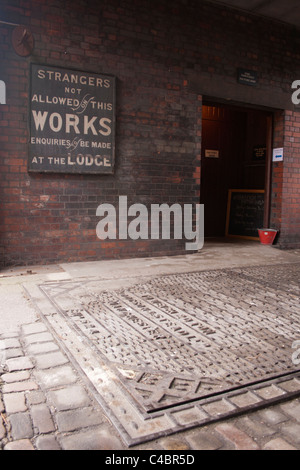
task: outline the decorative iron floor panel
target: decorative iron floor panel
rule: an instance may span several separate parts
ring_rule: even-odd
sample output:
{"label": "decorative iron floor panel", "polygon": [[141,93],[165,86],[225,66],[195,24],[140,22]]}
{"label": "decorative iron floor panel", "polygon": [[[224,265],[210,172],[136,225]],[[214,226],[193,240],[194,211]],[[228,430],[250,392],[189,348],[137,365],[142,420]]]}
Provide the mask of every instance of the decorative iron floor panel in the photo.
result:
{"label": "decorative iron floor panel", "polygon": [[[46,321],[63,343],[67,353],[88,378],[99,401],[117,427],[127,444],[131,445],[237,413],[245,408],[263,406],[269,402],[299,393],[298,367],[292,363],[293,342],[300,339],[300,285],[299,281],[300,263],[276,266],[257,267],[168,275],[148,280],[128,288],[102,291],[98,279],[90,279],[44,283],[38,292],[32,293]],[[258,391],[271,386],[266,398]],[[278,383],[288,384],[291,380],[292,386],[281,387]],[[208,406],[219,411],[211,414]]]}

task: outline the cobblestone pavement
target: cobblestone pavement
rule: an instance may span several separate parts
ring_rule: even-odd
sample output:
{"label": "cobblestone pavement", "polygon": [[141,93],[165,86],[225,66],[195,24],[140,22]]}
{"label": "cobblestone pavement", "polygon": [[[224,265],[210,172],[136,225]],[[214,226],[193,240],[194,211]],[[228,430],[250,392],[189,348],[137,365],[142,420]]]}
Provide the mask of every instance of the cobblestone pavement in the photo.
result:
{"label": "cobblestone pavement", "polygon": [[[138,278],[147,270],[147,274],[155,276],[176,272],[189,272],[204,269],[221,269],[239,266],[255,266],[294,263],[299,263],[300,252],[284,253],[275,250],[270,250],[260,245],[251,245],[230,246],[210,247],[195,257],[191,257],[144,260],[133,260],[129,263],[95,263],[65,265],[56,270],[50,268],[29,271],[13,273],[12,279],[2,274],[0,305],[0,450],[92,450],[123,451],[149,450],[157,452],[165,451],[230,450],[300,450],[300,378],[284,382],[287,392],[294,393],[293,397],[286,395],[284,401],[254,410],[249,409],[241,414],[178,432],[128,448],[122,437],[122,430],[117,427],[110,414],[103,410],[93,387],[93,382],[85,379],[84,368],[76,367],[62,338],[49,326],[52,313],[48,313],[47,322],[22,293],[24,284],[35,286],[46,281],[71,280],[81,276],[102,278],[101,286],[124,287],[135,285]],[[179,416],[190,422],[191,417],[186,412]],[[299,283],[294,275],[292,284],[287,283],[294,293],[294,282]],[[281,285],[282,280],[278,274],[277,284]],[[40,312],[46,306],[41,303]],[[294,305],[298,298],[295,293]]]}
{"label": "cobblestone pavement", "polygon": [[[126,450],[116,431],[86,385],[43,322],[39,321],[22,326],[19,332],[0,335],[0,351],[3,366],[0,370],[0,449],[8,450]],[[132,450],[232,450],[300,450],[300,399],[298,398],[248,414],[166,437],[132,448]]]}

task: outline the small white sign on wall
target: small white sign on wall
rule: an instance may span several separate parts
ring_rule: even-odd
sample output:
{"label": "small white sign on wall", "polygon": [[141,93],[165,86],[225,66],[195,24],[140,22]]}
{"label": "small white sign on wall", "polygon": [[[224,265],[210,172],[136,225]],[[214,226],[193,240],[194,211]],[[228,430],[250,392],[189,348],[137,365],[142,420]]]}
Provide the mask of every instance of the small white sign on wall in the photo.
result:
{"label": "small white sign on wall", "polygon": [[6,104],[6,86],[4,81],[0,80],[0,104]]}
{"label": "small white sign on wall", "polygon": [[276,148],[274,149],[273,150],[273,162],[283,161],[283,157],[284,149],[282,148]]}

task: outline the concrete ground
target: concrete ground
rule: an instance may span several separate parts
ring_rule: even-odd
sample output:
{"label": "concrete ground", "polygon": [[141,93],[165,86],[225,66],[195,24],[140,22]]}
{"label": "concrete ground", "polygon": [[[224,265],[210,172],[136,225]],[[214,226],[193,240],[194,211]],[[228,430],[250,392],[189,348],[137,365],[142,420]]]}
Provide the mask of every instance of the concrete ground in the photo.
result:
{"label": "concrete ground", "polygon": [[[72,263],[49,266],[39,266],[8,268],[0,271],[0,447],[6,450],[67,449],[89,449],[110,450],[127,449],[118,432],[93,395],[93,390],[88,387],[80,374],[72,365],[63,347],[56,342],[28,295],[26,287],[39,284],[46,281],[74,280],[81,278],[97,277],[105,290],[130,286],[148,277],[155,277],[159,275],[239,267],[300,263],[300,250],[284,251],[255,242],[226,239],[207,241],[199,253],[173,257],[143,258],[127,260]],[[300,398],[291,400],[274,406],[220,422],[182,432],[137,446],[131,449],[160,450],[250,449],[300,450]]]}

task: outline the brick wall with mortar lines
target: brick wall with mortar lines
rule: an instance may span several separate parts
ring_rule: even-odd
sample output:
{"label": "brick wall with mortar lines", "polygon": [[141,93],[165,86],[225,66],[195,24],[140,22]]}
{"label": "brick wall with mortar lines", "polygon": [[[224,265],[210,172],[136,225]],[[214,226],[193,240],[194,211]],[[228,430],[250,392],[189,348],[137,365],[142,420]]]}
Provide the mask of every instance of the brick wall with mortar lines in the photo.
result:
{"label": "brick wall with mortar lines", "polygon": [[285,162],[283,166],[282,204],[282,212],[281,239],[280,244],[283,248],[287,248],[295,246],[299,244],[300,232],[300,112],[287,111],[285,117],[285,140],[284,145],[285,153],[284,158]]}
{"label": "brick wall with mortar lines", "polygon": [[[198,203],[200,194],[201,148],[201,93],[195,93],[189,85],[189,78],[199,73],[206,77],[217,75],[224,77],[224,88],[236,84],[236,68],[243,67],[259,71],[260,89],[289,90],[295,75],[295,62],[299,61],[299,35],[290,27],[238,13],[234,10],[212,6],[203,2],[176,0],[172,2],[140,0],[130,1],[106,0],[95,2],[81,0],[64,2],[40,0],[3,0],[2,5],[1,20],[28,25],[35,36],[35,49],[31,58],[20,58],[14,53],[11,42],[12,26],[0,24],[0,41],[1,79],[7,83],[7,104],[0,107],[0,209],[1,261],[2,265],[45,263],[184,253],[184,241],[174,240],[109,240],[101,242],[96,236],[96,210],[99,204],[106,202],[116,204],[120,195],[128,195],[128,204],[137,202],[149,205],[153,203]],[[117,93],[116,170],[114,176],[29,174],[27,170],[28,112],[30,62],[76,69],[90,72],[111,74],[117,76]],[[285,205],[287,223],[289,205]]]}
{"label": "brick wall with mortar lines", "polygon": [[279,111],[274,114],[274,135],[273,142],[274,148],[284,148],[284,162],[273,163],[272,186],[272,195],[270,225],[279,231],[278,245],[282,248],[291,248],[299,246],[300,230],[300,157],[299,153],[300,149],[300,112],[294,111]]}
{"label": "brick wall with mortar lines", "polygon": [[[283,175],[283,162],[274,162],[272,165],[272,192],[271,203],[270,222],[270,226],[275,229],[280,230],[282,222],[282,197]],[[274,148],[280,148],[284,147],[284,138],[285,126],[284,111],[278,111],[274,114],[273,125],[273,144]]]}

